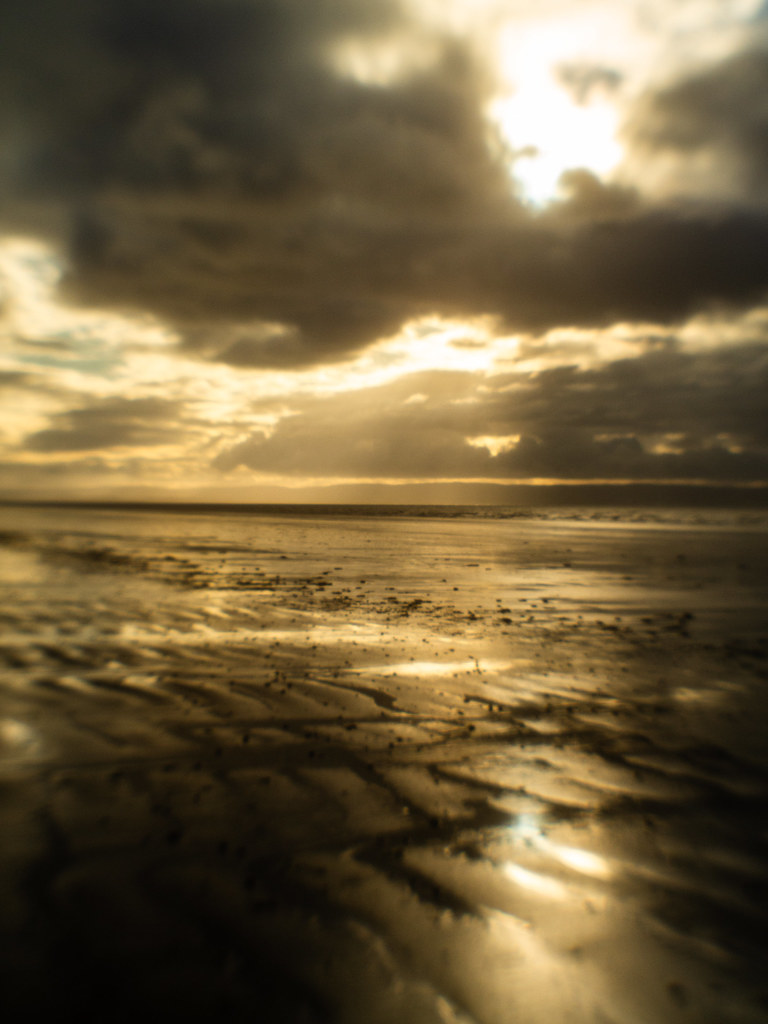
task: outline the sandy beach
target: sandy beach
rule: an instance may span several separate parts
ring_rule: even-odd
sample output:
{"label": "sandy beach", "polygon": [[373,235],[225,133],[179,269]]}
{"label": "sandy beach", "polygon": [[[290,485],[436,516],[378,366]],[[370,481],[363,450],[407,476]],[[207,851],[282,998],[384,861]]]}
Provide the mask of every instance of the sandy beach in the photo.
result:
{"label": "sandy beach", "polygon": [[654,513],[569,510],[536,514],[213,514],[6,507],[0,511],[0,835],[0,990],[11,1022],[45,1010],[59,1020],[135,1021],[137,1015],[208,1020],[358,1024],[757,1024],[768,1020],[765,954],[768,919],[768,518],[759,512]]}

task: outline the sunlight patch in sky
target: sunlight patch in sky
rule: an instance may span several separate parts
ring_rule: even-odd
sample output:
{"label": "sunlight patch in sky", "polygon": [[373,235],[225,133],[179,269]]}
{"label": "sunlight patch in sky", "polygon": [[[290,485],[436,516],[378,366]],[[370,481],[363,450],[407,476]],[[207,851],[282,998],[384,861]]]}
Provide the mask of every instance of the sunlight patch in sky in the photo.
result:
{"label": "sunlight patch in sky", "polygon": [[115,378],[120,375],[126,342],[146,351],[165,347],[174,342],[177,335],[149,315],[125,315],[107,310],[69,305],[61,300],[58,290],[64,271],[63,261],[52,247],[44,242],[24,237],[7,236],[0,238],[0,331],[6,338],[4,365],[8,367],[9,354],[15,350],[17,359],[22,348],[21,362],[32,366],[49,367],[68,377],[68,385],[84,387],[97,393],[108,393],[114,389]]}
{"label": "sunlight patch in sky", "polygon": [[416,35],[406,38],[396,35],[372,38],[349,36],[335,42],[329,53],[329,62],[335,73],[364,85],[386,87],[396,83],[409,75],[422,71],[435,61],[436,49],[430,40]]}
{"label": "sunlight patch in sky", "polygon": [[360,355],[349,368],[370,374],[370,383],[382,383],[400,376],[404,371],[415,372],[437,369],[448,371],[479,372],[490,372],[499,358],[514,356],[519,343],[517,337],[497,336],[498,325],[495,317],[486,316],[460,320],[433,315],[408,321],[394,337],[381,340]]}
{"label": "sunlight patch in sky", "polygon": [[[454,0],[449,4],[412,0],[409,7],[429,25],[474,38],[484,65],[497,83],[496,93],[487,104],[486,115],[508,149],[509,172],[521,197],[534,207],[544,207],[558,196],[558,183],[563,171],[583,168],[608,181],[626,172],[644,188],[658,192],[670,187],[675,174],[661,162],[652,172],[625,162],[622,125],[627,110],[644,89],[677,79],[683,72],[717,62],[749,43],[750,23],[761,11],[761,0],[705,0],[671,5],[660,0],[636,0],[618,5],[610,0],[589,0],[576,6],[568,0],[552,0],[535,5],[497,0]],[[562,74],[575,69],[578,81],[569,88]]]}
{"label": "sunlight patch in sky", "polygon": [[542,77],[541,81],[526,83],[511,97],[497,100],[489,107],[489,116],[499,127],[514,153],[512,174],[520,186],[523,197],[535,205],[544,205],[558,195],[558,184],[563,173],[570,169],[582,168],[602,177],[618,167],[623,151],[616,139],[618,119],[616,112],[607,103],[585,107],[577,106],[551,77],[547,79]]}
{"label": "sunlight patch in sky", "polygon": [[[745,485],[768,480],[764,406],[768,330],[765,112],[768,12],[758,0],[435,0],[393,0],[296,6],[259,0],[160,5],[110,0],[80,13],[64,0],[49,0],[51,19],[38,19],[28,4],[0,15],[9,53],[2,74],[0,185],[0,464],[0,491],[61,493],[65,488],[198,487],[244,495],[267,477],[286,485],[349,481],[699,481]],[[41,71],[29,92],[29,54]]]}
{"label": "sunlight patch in sky", "polygon": [[521,435],[517,434],[503,436],[493,435],[485,435],[466,438],[468,444],[473,447],[487,449],[493,457],[505,452],[513,450],[517,445],[521,439]]}
{"label": "sunlight patch in sky", "polygon": [[528,26],[511,25],[501,33],[499,41],[499,64],[507,92],[490,103],[488,113],[510,148],[512,159],[511,172],[521,187],[524,197],[535,204],[543,204],[557,196],[559,178],[567,169],[584,168],[602,177],[617,167],[623,155],[617,138],[619,119],[618,111],[607,89],[586,90],[580,102],[558,78],[558,68],[571,62],[592,62],[596,60],[595,41],[617,35],[611,24],[606,28],[598,21],[571,18]]}

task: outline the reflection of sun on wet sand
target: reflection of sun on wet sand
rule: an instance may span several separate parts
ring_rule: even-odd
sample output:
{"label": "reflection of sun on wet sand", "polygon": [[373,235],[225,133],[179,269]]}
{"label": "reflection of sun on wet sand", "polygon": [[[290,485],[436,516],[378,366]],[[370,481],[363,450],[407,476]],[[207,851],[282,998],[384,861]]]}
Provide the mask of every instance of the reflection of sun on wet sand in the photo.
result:
{"label": "reflection of sun on wet sand", "polygon": [[756,517],[737,524],[546,519],[397,519],[4,510],[0,562],[4,585],[0,734],[2,983],[16,1015],[38,1009],[95,1020],[129,1020],[147,1009],[200,1019],[380,1022],[758,1022],[768,1017],[762,971],[766,918],[765,606],[768,553],[765,524]]}

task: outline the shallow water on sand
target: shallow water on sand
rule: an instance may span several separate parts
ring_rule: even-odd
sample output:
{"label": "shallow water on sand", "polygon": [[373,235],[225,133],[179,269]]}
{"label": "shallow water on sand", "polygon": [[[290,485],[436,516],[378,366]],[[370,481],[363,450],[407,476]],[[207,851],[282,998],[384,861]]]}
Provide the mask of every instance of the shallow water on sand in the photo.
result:
{"label": "shallow water on sand", "polygon": [[522,516],[262,515],[7,508],[0,510],[0,991],[14,1021],[44,1009],[62,1019],[114,1021],[161,1013],[203,1020],[516,1024],[737,1024],[768,1021],[764,936],[768,919],[768,627],[768,531],[761,516],[569,512]]}

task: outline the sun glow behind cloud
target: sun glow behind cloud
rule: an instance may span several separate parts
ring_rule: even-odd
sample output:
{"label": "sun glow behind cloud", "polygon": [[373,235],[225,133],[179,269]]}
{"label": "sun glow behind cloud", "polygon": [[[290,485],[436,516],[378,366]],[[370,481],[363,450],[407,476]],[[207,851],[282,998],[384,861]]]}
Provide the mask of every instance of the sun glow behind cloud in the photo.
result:
{"label": "sun glow behind cloud", "polygon": [[508,451],[512,451],[520,441],[521,435],[515,434],[513,435],[484,435],[467,438],[467,443],[473,447],[487,449],[492,457]]}
{"label": "sun glow behind cloud", "polygon": [[384,87],[391,85],[407,76],[425,69],[436,59],[435,46],[428,40],[417,36],[406,39],[394,35],[370,39],[351,36],[336,41],[329,51],[328,58],[330,64],[337,74],[365,85]]}
{"label": "sun glow behind cloud", "polygon": [[510,26],[500,33],[498,62],[507,91],[489,103],[488,114],[510,148],[512,160],[511,171],[526,198],[535,204],[543,204],[556,196],[561,175],[569,169],[583,168],[599,176],[606,175],[617,167],[622,157],[622,149],[617,138],[619,123],[618,109],[604,91],[578,102],[558,78],[558,68],[570,61],[594,59],[588,44],[600,35],[600,26],[570,19],[527,26]]}
{"label": "sun glow behind cloud", "polygon": [[[619,113],[610,96],[598,92],[579,103],[558,78],[558,67],[569,61],[593,62],[601,50],[622,49],[627,37],[626,12],[622,18],[603,3],[593,4],[585,14],[564,16],[555,11],[530,21],[521,13],[491,0],[480,3],[457,2],[446,6],[415,0],[410,6],[426,25],[475,39],[475,47],[492,80],[497,81],[496,94],[489,102],[485,113],[510,153],[510,173],[525,199],[538,206],[555,198],[561,173],[572,168],[585,168],[600,176],[611,172],[621,161],[622,149],[618,141]],[[426,70],[439,56],[440,50],[427,30],[406,35],[348,36],[336,41],[327,56],[335,73],[365,85],[386,87]]]}
{"label": "sun glow behind cloud", "polygon": [[[603,180],[629,180],[654,193],[680,187],[662,159],[650,174],[648,167],[639,167],[625,150],[624,118],[642,91],[676,80],[682,73],[719,62],[749,43],[750,24],[761,8],[761,0],[705,0],[672,6],[662,0],[632,0],[618,5],[612,0],[586,0],[577,6],[567,0],[550,0],[534,6],[505,0],[454,0],[449,4],[412,0],[408,6],[428,24],[474,39],[478,54],[497,86],[486,107],[486,116],[506,151],[510,176],[520,197],[534,207],[543,207],[559,196],[558,182],[565,171],[584,168]],[[561,73],[570,66],[588,72],[609,72],[600,84],[600,75],[584,90],[569,88]]]}
{"label": "sun glow behind cloud", "polygon": [[[617,119],[615,112],[606,105],[578,108],[551,80],[529,90],[527,85],[510,98],[496,100],[489,108],[489,115],[497,124],[509,143],[514,146],[513,176],[519,184],[524,197],[535,205],[542,205],[557,196],[560,177],[569,169],[582,168],[601,176],[615,170],[621,158],[621,148],[615,138]],[[526,140],[522,146],[514,145],[520,140]]]}
{"label": "sun glow behind cloud", "polygon": [[[673,340],[668,329],[651,323],[617,323],[603,330],[560,328],[537,335],[506,335],[498,318],[490,315],[461,319],[433,314],[406,321],[398,331],[335,363],[291,368],[232,367],[186,350],[180,335],[156,318],[64,303],[56,288],[67,267],[60,255],[42,243],[14,236],[0,241],[4,312],[1,328],[5,342],[0,371],[5,378],[3,436],[9,462],[20,467],[70,466],[72,475],[108,471],[114,483],[144,480],[144,484],[182,489],[191,478],[197,486],[213,486],[220,477],[219,459],[252,439],[291,436],[309,408],[348,408],[364,424],[358,443],[377,449],[399,417],[411,422],[468,423],[458,430],[459,447],[491,457],[485,473],[470,473],[472,479],[491,480],[509,458],[530,449],[530,427],[522,432],[514,414],[517,405],[551,373],[596,373],[646,352],[665,352]],[[695,318],[676,332],[674,344],[688,355],[724,344],[736,346],[765,329],[765,310],[753,310],[740,319]],[[319,484],[324,476],[296,478],[273,469],[261,473],[232,462],[229,469],[231,483]],[[657,456],[683,456],[691,441],[688,432],[670,430],[639,438],[646,451]],[[609,446],[637,444],[634,430],[595,431],[595,444]],[[737,432],[719,430],[708,442],[738,456],[747,443]],[[451,480],[450,467],[434,464],[434,479]],[[333,472],[332,479],[362,480],[360,474]],[[487,420],[482,411],[485,403],[496,412]],[[380,434],[369,432],[379,416]],[[358,394],[373,405],[359,405]],[[546,437],[547,424],[535,428]]]}
{"label": "sun glow behind cloud", "polygon": [[[137,97],[119,72],[88,95],[51,96],[50,122],[28,123],[30,175],[2,161],[8,238],[0,239],[0,374],[4,481],[62,480],[105,469],[145,483],[281,476],[283,482],[350,479],[764,479],[761,348],[768,332],[765,308],[764,151],[752,130],[763,115],[743,102],[755,74],[761,82],[768,18],[758,18],[759,1],[564,0],[402,0],[312,7],[300,20],[277,4],[274,25],[264,28],[253,0],[203,4],[206,18],[190,23],[184,4],[156,15],[178,37],[165,79]],[[128,0],[109,0],[107,6],[124,30],[106,54],[98,24],[71,17],[63,0],[53,0],[72,39],[51,65],[83,52],[142,78],[145,19]],[[7,105],[20,125],[25,115],[15,104],[29,48],[25,43],[7,74]],[[23,31],[36,40],[39,27],[31,16]]]}
{"label": "sun glow behind cloud", "polygon": [[159,350],[177,340],[176,333],[149,315],[129,315],[102,309],[69,305],[59,296],[59,287],[65,271],[64,259],[49,244],[28,237],[7,236],[0,238],[0,301],[3,315],[0,330],[6,337],[6,359],[11,342],[27,344],[27,360],[32,364],[46,362],[82,375],[95,384],[99,381],[109,392],[111,377],[119,375],[126,338],[145,351]]}
{"label": "sun glow behind cloud", "polygon": [[[178,333],[157,318],[66,303],[58,290],[67,270],[65,259],[45,242],[9,235],[0,240],[0,279],[4,313],[0,327],[4,341],[0,371],[9,377],[4,398],[3,440],[20,468],[52,463],[76,466],[87,455],[120,479],[122,473],[173,486],[180,483],[193,466],[199,480],[217,453],[259,432],[267,438],[306,401],[384,387],[405,376],[438,371],[473,374],[493,373],[497,361],[513,357],[518,340],[497,335],[495,317],[455,320],[435,315],[409,321],[393,336],[379,340],[348,359],[335,364],[284,369],[235,367],[202,359],[185,350]],[[155,441],[149,448],[136,440],[137,430],[115,443],[94,429],[90,448],[81,431],[74,446],[63,443],[39,451],[27,444],[31,438],[85,422],[89,409],[106,413],[115,406],[122,415],[131,405],[109,406],[113,403],[161,401],[173,397],[178,418],[165,443]],[[414,391],[405,403],[413,405],[429,401],[431,396]],[[21,378],[35,384],[14,385]],[[86,409],[72,418],[71,409]]]}

